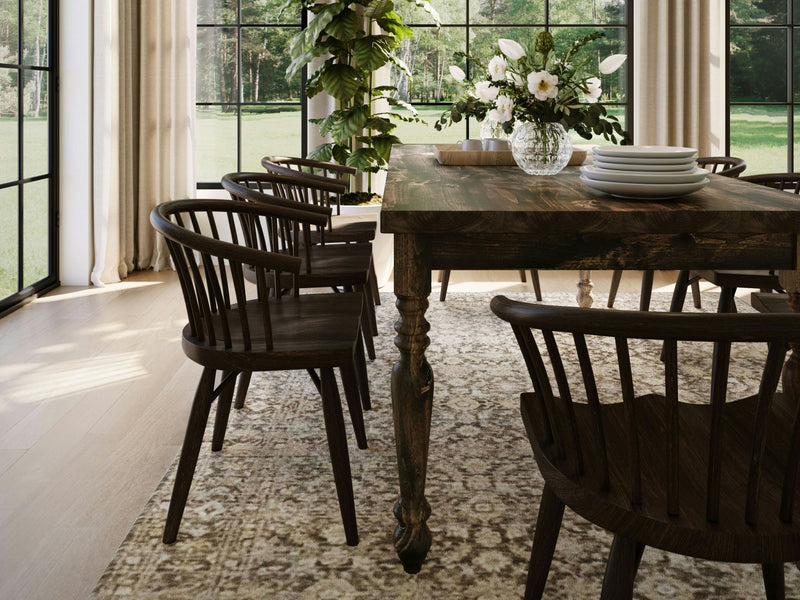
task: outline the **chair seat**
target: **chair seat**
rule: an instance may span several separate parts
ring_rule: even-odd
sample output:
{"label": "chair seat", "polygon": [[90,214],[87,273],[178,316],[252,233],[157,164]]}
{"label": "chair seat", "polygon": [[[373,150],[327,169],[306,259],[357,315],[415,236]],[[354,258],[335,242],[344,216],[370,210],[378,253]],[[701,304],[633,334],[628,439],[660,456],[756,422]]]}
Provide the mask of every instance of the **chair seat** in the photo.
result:
{"label": "chair seat", "polygon": [[247,309],[251,349],[245,349],[240,321],[236,313],[238,306],[233,305],[229,312],[231,346],[226,348],[223,338],[221,321],[218,315],[213,321],[218,338],[214,347],[194,337],[188,324],[183,332],[183,348],[187,356],[199,364],[220,370],[263,371],[333,367],[347,363],[354,355],[357,342],[363,301],[361,294],[337,293],[285,296],[280,299],[270,298],[269,303],[272,327],[273,349],[266,349],[263,312],[257,301],[248,302]]}
{"label": "chair seat", "polygon": [[[364,285],[367,279],[371,261],[371,244],[367,243],[344,245],[338,244],[312,245],[309,250],[311,270],[308,269],[309,261],[304,253],[300,257],[302,262],[300,267],[299,282],[301,288]],[[291,276],[282,273],[281,282],[281,288],[288,289],[292,286]],[[245,276],[248,281],[255,282],[253,271],[249,268],[245,268]],[[268,287],[274,287],[274,279],[272,274],[267,274],[267,283]]]}
{"label": "chair seat", "polygon": [[[532,443],[540,470],[562,502],[593,523],[644,544],[672,552],[719,561],[765,563],[800,560],[800,508],[795,503],[794,524],[783,523],[778,518],[784,471],[774,457],[786,455],[794,414],[781,394],[776,396],[768,423],[767,447],[761,481],[758,529],[745,523],[744,510],[751,447],[742,440],[751,439],[756,407],[756,397],[726,403],[722,428],[726,453],[722,463],[721,498],[718,524],[709,524],[706,518],[706,488],[708,476],[708,446],[711,412],[708,404],[679,404],[679,425],[682,443],[680,453],[680,515],[669,518],[666,508],[666,477],[665,400],[663,396],[650,395],[637,398],[636,409],[642,467],[642,506],[631,506],[628,486],[631,478],[626,466],[630,463],[625,408],[622,403],[602,404],[601,411],[605,430],[611,486],[609,492],[599,492],[594,474],[599,471],[592,431],[597,431],[587,404],[574,404],[586,475],[574,476],[574,457],[557,458],[553,446],[542,447],[539,442],[543,437],[538,433]],[[542,421],[534,394],[523,394],[523,414],[534,432]],[[565,403],[556,398],[557,409],[566,415]]]}
{"label": "chair seat", "polygon": [[691,277],[698,276],[720,287],[756,288],[761,289],[781,289],[778,275],[765,270],[691,270]]}
{"label": "chair seat", "polygon": [[[325,229],[324,238],[326,243],[359,242],[369,242],[375,239],[377,224],[374,213],[364,215],[335,215],[331,217],[332,223],[332,229]],[[321,242],[319,232],[315,230],[311,235],[312,243],[317,244]]]}

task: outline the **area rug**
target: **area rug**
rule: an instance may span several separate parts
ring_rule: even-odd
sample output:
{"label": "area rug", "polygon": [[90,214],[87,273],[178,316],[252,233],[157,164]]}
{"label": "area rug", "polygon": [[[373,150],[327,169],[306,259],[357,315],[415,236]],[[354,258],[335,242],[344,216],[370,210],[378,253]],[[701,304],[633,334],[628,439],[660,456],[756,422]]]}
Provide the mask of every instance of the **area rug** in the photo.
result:
{"label": "area rug", "polygon": [[[392,546],[392,507],[398,492],[390,397],[390,372],[397,355],[392,324],[398,319],[392,296],[384,295],[378,313],[380,335],[376,340],[377,359],[368,365],[374,410],[365,414],[370,449],[358,450],[348,428],[360,541],[358,547],[345,546],[328,456],[319,399],[306,373],[254,375],[246,406],[232,414],[224,450],[212,454],[209,441],[203,447],[177,542],[167,547],[160,541],[176,467],[172,465],[92,593],[92,598],[179,599],[510,599],[522,596],[542,483],[526,439],[518,408],[519,393],[531,387],[509,326],[492,315],[488,307],[492,294],[451,293],[444,304],[430,298],[431,345],[427,353],[435,373],[435,396],[426,494],[433,510],[429,523],[435,541],[420,574],[411,576],[402,571]],[[695,560],[647,548],[637,576],[635,596],[643,599],[762,598],[760,568]],[[597,599],[612,535],[589,524],[567,509],[545,593],[547,599]],[[682,377],[708,373],[710,352],[684,357]],[[789,596],[800,594],[800,577],[795,566],[786,566]],[[544,301],[574,306],[574,294],[547,295]],[[636,307],[638,297],[622,294],[616,301],[617,308]],[[654,294],[653,309],[665,309],[670,299],[666,294]],[[717,299],[705,293],[704,305],[713,311]],[[533,294],[512,294],[516,298],[533,301]],[[597,295],[596,306],[604,305],[604,297]],[[607,375],[613,380],[610,354]],[[755,364],[762,356],[745,356]],[[742,375],[741,385],[753,383]]]}

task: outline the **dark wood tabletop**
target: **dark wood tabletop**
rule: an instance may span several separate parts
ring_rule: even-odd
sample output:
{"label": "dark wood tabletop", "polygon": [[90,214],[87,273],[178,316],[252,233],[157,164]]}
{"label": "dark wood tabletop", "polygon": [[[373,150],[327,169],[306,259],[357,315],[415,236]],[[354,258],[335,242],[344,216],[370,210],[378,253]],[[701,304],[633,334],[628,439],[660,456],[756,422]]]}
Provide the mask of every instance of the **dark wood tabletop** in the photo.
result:
{"label": "dark wood tabletop", "polygon": [[[426,522],[431,510],[424,494],[433,393],[433,372],[425,357],[430,326],[425,318],[433,269],[680,269],[703,268],[732,269],[782,269],[782,284],[793,293],[800,288],[797,274],[800,203],[795,195],[727,177],[709,175],[709,184],[700,191],[678,198],[659,200],[625,200],[592,190],[581,181],[579,168],[568,168],[554,176],[532,177],[516,167],[439,165],[433,154],[433,146],[397,146],[393,150],[381,212],[381,231],[395,235],[394,287],[400,316],[396,326],[399,357],[391,378],[400,488],[400,498],[394,511],[399,523],[394,536],[396,550],[407,572],[419,572],[432,540]],[[791,375],[800,391],[800,359],[796,351],[789,363],[798,368]],[[800,310],[800,294],[791,294],[795,307]]]}

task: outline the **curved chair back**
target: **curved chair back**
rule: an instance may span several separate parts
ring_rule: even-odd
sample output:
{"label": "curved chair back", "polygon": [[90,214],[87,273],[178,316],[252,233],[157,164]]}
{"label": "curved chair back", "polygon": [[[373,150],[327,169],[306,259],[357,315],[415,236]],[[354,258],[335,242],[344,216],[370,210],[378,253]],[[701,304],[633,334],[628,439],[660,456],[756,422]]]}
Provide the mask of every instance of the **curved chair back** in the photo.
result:
{"label": "curved chair back", "polygon": [[[511,324],[527,364],[534,392],[522,396],[522,409],[534,453],[545,480],[562,502],[595,524],[644,544],[692,556],[736,562],[779,563],[800,559],[800,513],[795,498],[800,440],[796,407],[776,393],[788,342],[800,340],[800,315],[664,313],[595,310],[521,303],[499,296],[490,303],[494,313]],[[679,342],[713,342],[706,387],[688,389],[679,368]],[[760,387],[729,399],[741,370],[731,360],[731,346],[738,343],[763,353],[765,341],[769,346],[760,371]],[[609,369],[611,361],[594,364],[596,345],[602,342],[618,367],[619,384],[599,387],[594,373]],[[635,354],[631,352],[634,340],[660,340]],[[689,403],[684,396],[707,393],[706,402]],[[662,373],[658,386],[645,379]],[[658,357],[663,344],[664,362]]]}
{"label": "curved chair back", "polygon": [[742,177],[743,180],[762,185],[778,189],[792,192],[795,194],[800,194],[800,173],[769,173]]}
{"label": "curved chair back", "polygon": [[743,158],[722,156],[720,157],[698,157],[696,161],[699,167],[707,169],[714,173],[730,177],[738,177],[746,168],[746,163]]}
{"label": "curved chair back", "polygon": [[268,172],[292,176],[302,175],[312,182],[321,183],[336,181],[340,186],[339,191],[335,192],[329,202],[336,205],[336,215],[340,214],[341,210],[340,196],[348,191],[350,182],[350,177],[357,172],[355,168],[340,164],[294,157],[272,156],[262,157],[262,165]]}

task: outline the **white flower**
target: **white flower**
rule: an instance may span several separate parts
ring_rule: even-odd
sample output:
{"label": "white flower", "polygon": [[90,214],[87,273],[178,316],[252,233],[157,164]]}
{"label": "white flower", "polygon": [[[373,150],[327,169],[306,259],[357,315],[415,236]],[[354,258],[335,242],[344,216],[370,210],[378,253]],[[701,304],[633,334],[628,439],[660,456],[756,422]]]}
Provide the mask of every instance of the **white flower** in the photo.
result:
{"label": "white flower", "polygon": [[614,54],[603,60],[599,65],[599,72],[602,74],[609,74],[614,72],[621,67],[627,58],[627,55],[623,54]]}
{"label": "white flower", "polygon": [[450,65],[449,69],[451,76],[458,82],[462,81],[466,78],[466,74],[462,69],[454,65]]}
{"label": "white flower", "polygon": [[558,77],[544,70],[529,73],[527,77],[528,87],[528,91],[534,95],[539,100],[545,101],[545,100],[556,97],[559,91],[557,86],[558,82]]}
{"label": "white flower", "polygon": [[490,60],[488,67],[488,71],[493,81],[500,81],[505,78],[507,63],[505,57],[497,55]]}
{"label": "white flower", "polygon": [[507,57],[513,60],[518,60],[526,55],[524,48],[517,42],[513,40],[502,38],[498,40],[498,45],[502,53]]}
{"label": "white flower", "polygon": [[524,82],[520,75],[511,71],[507,71],[506,75],[509,80],[517,87],[524,87]]}
{"label": "white flower", "polygon": [[602,92],[600,79],[596,77],[591,77],[586,80],[585,83],[586,88],[583,93],[585,102],[589,103],[593,103],[597,102]]}
{"label": "white flower", "polygon": [[499,92],[499,88],[495,87],[488,81],[480,81],[475,84],[475,88],[476,96],[481,100],[487,102],[495,100],[497,97]]}
{"label": "white flower", "polygon": [[513,118],[514,101],[511,98],[505,95],[499,95],[496,100],[495,104],[495,108],[489,111],[488,116],[489,119],[498,123],[505,123]]}

